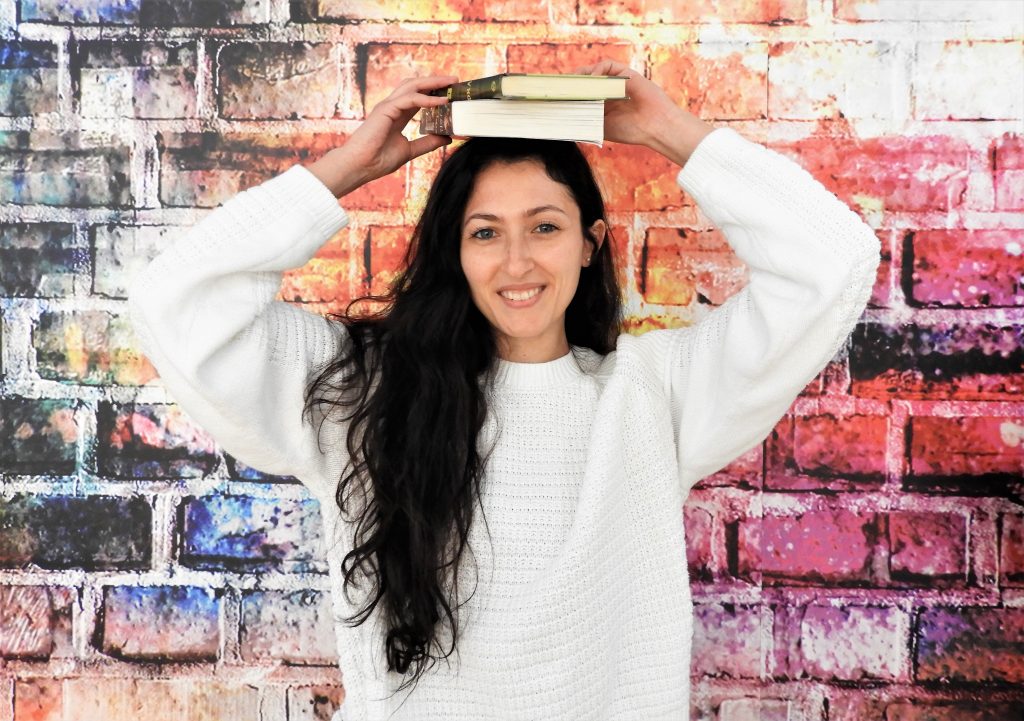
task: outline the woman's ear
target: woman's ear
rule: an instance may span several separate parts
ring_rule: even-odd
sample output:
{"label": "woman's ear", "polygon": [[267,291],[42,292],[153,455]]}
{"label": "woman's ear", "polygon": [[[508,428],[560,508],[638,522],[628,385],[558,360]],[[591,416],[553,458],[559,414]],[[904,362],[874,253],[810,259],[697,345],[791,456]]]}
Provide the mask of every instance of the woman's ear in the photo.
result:
{"label": "woman's ear", "polygon": [[589,266],[591,262],[593,255],[597,253],[601,247],[606,237],[607,226],[604,220],[598,219],[589,227],[589,238],[593,238],[593,243],[584,243],[584,251],[583,266]]}

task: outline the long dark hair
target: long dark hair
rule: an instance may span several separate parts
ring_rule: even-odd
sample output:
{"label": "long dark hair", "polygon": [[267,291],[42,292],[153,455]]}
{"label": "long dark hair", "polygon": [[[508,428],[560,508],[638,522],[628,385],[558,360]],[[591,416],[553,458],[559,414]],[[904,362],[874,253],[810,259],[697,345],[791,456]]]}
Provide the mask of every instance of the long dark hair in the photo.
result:
{"label": "long dark hair", "polygon": [[[372,599],[348,621],[360,626],[382,602],[387,667],[404,675],[414,663],[413,674],[400,688],[419,680],[427,662],[436,663],[433,646],[447,658],[456,647],[457,625],[451,604],[458,599],[458,565],[467,542],[487,454],[481,456],[476,443],[487,413],[486,394],[494,380],[496,340],[489,322],[475,306],[460,263],[462,217],[479,172],[496,161],[539,160],[551,179],[566,186],[579,206],[582,231],[594,243],[588,228],[598,219],[606,220],[603,200],[587,160],[575,142],[472,137],[449,155],[435,178],[397,278],[384,296],[364,295],[349,303],[344,313],[329,315],[345,324],[349,342],[306,388],[304,411],[312,416],[313,406],[342,410],[340,421],[347,423],[347,450],[349,459],[334,498],[345,519],[355,525],[353,549],[342,559],[345,591],[360,569],[373,583]],[[568,344],[606,354],[613,350],[621,325],[622,301],[613,265],[610,232],[582,273],[564,319]],[[450,650],[442,651],[436,623],[444,613],[452,633]],[[349,312],[361,300],[384,305],[378,310],[355,315]],[[362,510],[358,518],[349,515],[353,492]],[[445,570],[451,568],[452,599],[445,593]]]}

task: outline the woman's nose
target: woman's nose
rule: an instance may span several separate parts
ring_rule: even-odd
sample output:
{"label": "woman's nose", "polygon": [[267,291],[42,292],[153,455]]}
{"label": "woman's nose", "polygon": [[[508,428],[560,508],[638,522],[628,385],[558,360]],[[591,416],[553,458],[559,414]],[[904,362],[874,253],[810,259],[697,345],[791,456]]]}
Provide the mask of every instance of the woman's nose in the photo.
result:
{"label": "woman's nose", "polygon": [[507,248],[506,262],[507,270],[511,275],[521,275],[533,268],[532,250],[528,239],[524,236],[520,234],[512,234],[508,243]]}

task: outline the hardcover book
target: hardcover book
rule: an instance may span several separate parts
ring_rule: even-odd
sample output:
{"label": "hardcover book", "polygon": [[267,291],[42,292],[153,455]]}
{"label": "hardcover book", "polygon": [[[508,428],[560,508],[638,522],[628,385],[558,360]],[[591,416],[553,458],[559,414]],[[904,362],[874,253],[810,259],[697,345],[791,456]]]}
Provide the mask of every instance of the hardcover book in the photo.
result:
{"label": "hardcover book", "polygon": [[420,134],[547,139],[586,142],[601,146],[603,142],[604,116],[604,101],[545,101],[486,99],[472,102],[453,102],[440,106],[425,108],[421,111],[419,130]]}
{"label": "hardcover book", "polygon": [[445,96],[452,101],[487,99],[555,100],[592,100],[625,99],[626,77],[563,74],[505,73],[492,76],[464,81],[431,91],[431,95]]}

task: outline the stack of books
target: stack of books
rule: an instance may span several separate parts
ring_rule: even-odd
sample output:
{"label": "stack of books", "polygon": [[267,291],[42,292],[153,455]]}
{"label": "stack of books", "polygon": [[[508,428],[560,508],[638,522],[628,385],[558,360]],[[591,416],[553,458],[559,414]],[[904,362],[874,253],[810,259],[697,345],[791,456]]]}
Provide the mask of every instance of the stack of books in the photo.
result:
{"label": "stack of books", "polygon": [[587,142],[601,146],[603,142],[604,100],[626,98],[626,77],[561,74],[506,73],[462,82],[431,91],[430,95],[446,95],[450,102],[445,105],[422,109],[419,133],[469,137],[476,136],[548,139]]}

